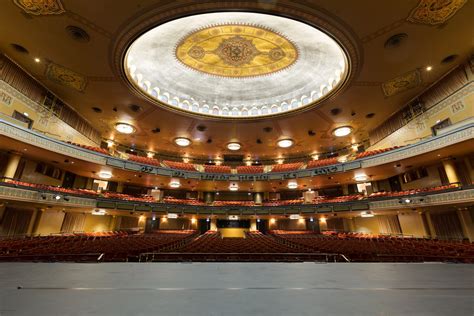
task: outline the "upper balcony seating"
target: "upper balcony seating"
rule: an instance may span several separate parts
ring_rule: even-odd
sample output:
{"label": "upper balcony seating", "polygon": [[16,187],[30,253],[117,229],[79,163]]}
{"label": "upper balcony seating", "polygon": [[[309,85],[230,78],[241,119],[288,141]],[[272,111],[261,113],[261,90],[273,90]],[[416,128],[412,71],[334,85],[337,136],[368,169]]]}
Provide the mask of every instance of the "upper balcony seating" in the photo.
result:
{"label": "upper balcony seating", "polygon": [[129,155],[129,156],[128,160],[144,164],[156,166],[161,166],[161,165],[160,161],[154,158],[150,158],[141,156],[133,155]]}
{"label": "upper balcony seating", "polygon": [[274,206],[291,205],[296,205],[303,204],[304,201],[301,199],[294,199],[292,200],[277,200],[265,202],[261,205],[266,206]]}
{"label": "upper balcony seating", "polygon": [[133,196],[126,194],[114,192],[103,192],[103,197],[111,199],[118,199],[128,201],[133,201],[149,203],[156,202],[155,198],[151,196],[146,195],[138,196]]}
{"label": "upper balcony seating", "polygon": [[391,261],[407,262],[414,261],[451,261],[471,263],[474,262],[474,244],[468,242],[452,241],[445,241],[441,242],[437,240],[377,235],[364,234],[360,233],[342,233],[332,232],[321,234],[317,234],[313,232],[305,232],[297,233],[279,230],[269,232],[270,233],[289,242],[303,246],[318,252],[335,253],[341,253],[348,257],[351,261],[365,262]]}
{"label": "upper balcony seating", "polygon": [[260,165],[261,166],[240,166],[236,167],[237,173],[240,174],[254,174],[263,173],[264,171],[264,166]]}
{"label": "upper balcony seating", "polygon": [[358,159],[367,157],[379,154],[396,149],[401,148],[401,146],[396,146],[387,148],[381,149],[374,150],[368,151],[367,151],[357,154],[355,159]]}
{"label": "upper balcony seating", "polygon": [[214,201],[213,204],[213,206],[255,206],[255,202],[253,201]]}
{"label": "upper balcony seating", "polygon": [[296,171],[300,169],[303,165],[303,163],[301,162],[295,162],[297,163],[293,163],[281,164],[273,165],[271,172],[285,172]]}
{"label": "upper balcony seating", "polygon": [[338,161],[336,157],[331,158],[316,160],[312,160],[307,163],[307,169],[313,168],[326,166],[336,164],[338,163]]}
{"label": "upper balcony seating", "polygon": [[67,143],[83,148],[89,150],[97,152],[101,154],[108,155],[110,155],[109,154],[108,150],[103,148],[91,146],[86,145],[82,145],[77,143],[70,142],[68,141]]}
{"label": "upper balcony seating", "polygon": [[203,202],[196,199],[179,199],[171,197],[165,197],[163,200],[164,203],[174,204],[187,205],[205,205],[207,204]]}
{"label": "upper balcony seating", "polygon": [[204,171],[207,173],[222,173],[227,174],[231,173],[231,168],[230,166],[220,165],[204,165]]}
{"label": "upper balcony seating", "polygon": [[158,251],[162,248],[176,244],[193,235],[195,231],[186,230],[182,232],[170,231],[159,231],[156,233],[144,235],[129,235],[123,232],[105,233],[78,233],[63,235],[20,238],[12,238],[0,239],[0,260],[6,257],[10,260],[35,260],[35,258],[65,258],[62,260],[76,260],[75,255],[97,253],[95,254],[105,253],[104,261],[125,261],[130,257],[137,256],[141,253]]}
{"label": "upper balcony seating", "polygon": [[401,191],[393,191],[395,192],[388,191],[376,192],[369,195],[369,198],[384,197],[396,197],[414,195],[422,193],[428,193],[458,188],[455,184],[451,184],[449,185],[444,185],[435,187],[425,188],[414,189]]}
{"label": "upper balcony seating", "polygon": [[50,191],[57,192],[63,194],[79,195],[98,196],[98,194],[96,191],[85,189],[78,189],[64,188],[60,187],[41,184],[37,184],[25,182],[15,180],[11,180],[7,182],[16,186],[20,186],[33,188],[37,190],[46,191]]}
{"label": "upper balcony seating", "polygon": [[189,163],[180,162],[165,160],[162,162],[168,167],[172,169],[176,169],[188,171],[193,171],[195,172],[196,170],[194,165]]}

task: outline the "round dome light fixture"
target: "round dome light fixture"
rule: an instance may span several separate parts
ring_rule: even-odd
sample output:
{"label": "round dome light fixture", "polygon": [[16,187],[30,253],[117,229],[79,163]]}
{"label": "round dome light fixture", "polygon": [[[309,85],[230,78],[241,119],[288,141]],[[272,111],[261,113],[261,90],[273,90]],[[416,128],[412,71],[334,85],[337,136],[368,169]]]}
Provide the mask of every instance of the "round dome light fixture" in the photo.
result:
{"label": "round dome light fixture", "polygon": [[180,186],[180,181],[176,179],[172,179],[169,184],[170,187],[173,188],[179,188]]}
{"label": "round dome light fixture", "polygon": [[103,179],[108,179],[112,178],[112,173],[109,171],[100,171],[98,174],[99,177]]}
{"label": "round dome light fixture", "polygon": [[229,190],[232,191],[238,191],[239,187],[238,187],[237,183],[231,183],[229,187]]}
{"label": "round dome light fixture", "polygon": [[291,189],[295,189],[299,186],[298,185],[296,181],[292,181],[288,182],[288,188]]}
{"label": "round dome light fixture", "polygon": [[333,130],[333,135],[337,137],[343,137],[348,135],[351,134],[352,130],[352,127],[348,126],[341,126],[343,127],[339,127]]}
{"label": "round dome light fixture", "polygon": [[357,174],[359,175],[355,175],[354,179],[359,182],[362,181],[366,181],[368,179],[367,175],[363,174]]}
{"label": "round dome light fixture", "polygon": [[181,147],[186,147],[190,145],[191,144],[191,140],[187,138],[183,137],[178,137],[174,139],[175,144]]}
{"label": "round dome light fixture", "polygon": [[115,131],[116,129],[119,133],[126,134],[131,134],[135,132],[136,130],[136,128],[130,124],[122,122],[120,122],[115,125]]}
{"label": "round dome light fixture", "polygon": [[292,139],[282,139],[278,141],[277,144],[280,148],[288,148],[292,146],[293,146],[294,142]]}
{"label": "round dome light fixture", "polygon": [[240,150],[241,146],[241,144],[236,142],[231,142],[227,144],[227,148],[230,150],[235,151]]}

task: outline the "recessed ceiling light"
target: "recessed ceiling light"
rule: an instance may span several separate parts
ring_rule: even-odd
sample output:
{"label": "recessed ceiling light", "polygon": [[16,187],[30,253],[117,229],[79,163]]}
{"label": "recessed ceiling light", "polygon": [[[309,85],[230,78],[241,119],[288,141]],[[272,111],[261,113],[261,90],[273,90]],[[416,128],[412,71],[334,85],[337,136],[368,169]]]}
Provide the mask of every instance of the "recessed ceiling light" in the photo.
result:
{"label": "recessed ceiling light", "polygon": [[115,129],[120,133],[125,134],[131,134],[135,132],[136,130],[137,129],[133,126],[127,123],[120,122],[115,125]]}
{"label": "recessed ceiling light", "polygon": [[98,176],[103,179],[108,179],[112,178],[112,173],[109,171],[103,171],[99,172]]}
{"label": "recessed ceiling light", "polygon": [[374,214],[372,212],[368,211],[365,211],[361,212],[361,217],[365,217],[366,218],[370,217],[374,217]]}
{"label": "recessed ceiling light", "polygon": [[282,139],[277,142],[277,145],[282,148],[287,148],[291,147],[294,143],[295,142],[291,139]]}
{"label": "recessed ceiling light", "polygon": [[368,175],[363,174],[359,174],[357,175],[353,178],[357,181],[366,181],[368,177],[366,176]]}
{"label": "recessed ceiling light", "polygon": [[238,187],[237,183],[231,183],[229,187],[229,190],[232,191],[238,191],[239,187]]}
{"label": "recessed ceiling light", "polygon": [[227,148],[230,150],[235,151],[239,150],[241,148],[241,144],[236,142],[232,142],[227,144]]}
{"label": "recessed ceiling light", "polygon": [[432,66],[427,66],[426,69],[426,71],[431,71],[432,70]]}
{"label": "recessed ceiling light", "polygon": [[34,60],[37,64],[38,63],[41,61],[40,58],[34,58]]}
{"label": "recessed ceiling light", "polygon": [[292,181],[288,182],[288,188],[291,189],[295,189],[299,186],[298,185],[296,181]]}
{"label": "recessed ceiling light", "polygon": [[179,180],[171,180],[169,184],[170,187],[173,188],[178,188],[180,187],[180,183]]}
{"label": "recessed ceiling light", "polygon": [[335,135],[337,137],[343,137],[349,135],[352,131],[352,127],[348,126],[344,126],[342,127],[337,128],[333,131],[333,135]]}
{"label": "recessed ceiling light", "polygon": [[191,144],[191,140],[187,138],[182,137],[178,137],[179,138],[175,138],[174,142],[179,146],[182,147],[186,147],[190,145]]}
{"label": "recessed ceiling light", "polygon": [[24,112],[23,115],[27,117],[30,115],[26,112]]}

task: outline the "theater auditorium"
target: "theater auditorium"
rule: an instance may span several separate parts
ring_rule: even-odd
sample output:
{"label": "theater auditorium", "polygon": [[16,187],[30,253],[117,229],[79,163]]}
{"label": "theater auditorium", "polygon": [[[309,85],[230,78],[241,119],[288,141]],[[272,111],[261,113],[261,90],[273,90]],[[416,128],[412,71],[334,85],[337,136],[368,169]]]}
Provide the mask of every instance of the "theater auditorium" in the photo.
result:
{"label": "theater auditorium", "polygon": [[0,315],[450,315],[474,315],[474,2],[466,0],[309,1],[303,0],[207,1],[185,0],[2,0],[0,4]]}

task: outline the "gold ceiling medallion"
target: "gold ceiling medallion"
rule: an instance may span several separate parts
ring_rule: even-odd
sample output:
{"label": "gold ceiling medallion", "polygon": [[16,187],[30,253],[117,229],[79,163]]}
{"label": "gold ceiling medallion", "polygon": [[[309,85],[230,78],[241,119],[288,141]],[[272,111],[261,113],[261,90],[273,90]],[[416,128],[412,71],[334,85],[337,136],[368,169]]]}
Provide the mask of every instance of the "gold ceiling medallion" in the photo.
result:
{"label": "gold ceiling medallion", "polygon": [[382,89],[385,95],[389,97],[410,89],[420,85],[422,81],[420,72],[417,68],[416,70],[410,72],[390,80],[382,84]]}
{"label": "gold ceiling medallion", "polygon": [[194,32],[183,39],[178,43],[175,54],[177,59],[185,65],[200,72],[218,76],[236,78],[260,76],[270,74],[286,68],[295,63],[298,57],[298,51],[294,44],[284,37],[274,32],[264,28],[246,25],[222,25],[207,28]]}
{"label": "gold ceiling medallion", "polygon": [[87,81],[86,77],[60,65],[50,62],[47,67],[45,74],[47,78],[55,82],[68,87],[75,89],[79,91],[83,91],[86,87]]}
{"label": "gold ceiling medallion", "polygon": [[431,25],[435,25],[444,23],[454,15],[468,0],[420,0],[418,6],[412,11],[407,19],[409,22],[425,24]]}
{"label": "gold ceiling medallion", "polygon": [[19,7],[27,13],[33,15],[52,15],[61,14],[65,12],[64,8],[60,0],[13,0],[14,4]]}

